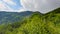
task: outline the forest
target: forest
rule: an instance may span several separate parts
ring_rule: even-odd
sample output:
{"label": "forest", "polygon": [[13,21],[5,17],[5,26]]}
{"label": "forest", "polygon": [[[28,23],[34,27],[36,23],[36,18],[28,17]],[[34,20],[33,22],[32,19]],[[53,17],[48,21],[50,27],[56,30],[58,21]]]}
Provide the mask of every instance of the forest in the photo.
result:
{"label": "forest", "polygon": [[2,24],[0,26],[0,34],[60,34],[60,8],[56,9],[50,12],[45,14],[41,14],[40,12],[35,12],[30,16],[28,18],[26,17],[21,21],[16,22],[14,23]]}

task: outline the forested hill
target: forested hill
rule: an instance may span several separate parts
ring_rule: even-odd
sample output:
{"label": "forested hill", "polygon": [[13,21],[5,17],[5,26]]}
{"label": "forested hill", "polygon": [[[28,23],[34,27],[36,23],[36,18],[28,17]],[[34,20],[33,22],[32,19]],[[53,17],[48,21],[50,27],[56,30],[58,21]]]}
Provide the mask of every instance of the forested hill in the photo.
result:
{"label": "forested hill", "polygon": [[0,11],[0,24],[5,23],[11,23],[20,21],[27,16],[29,16],[34,12],[29,11],[19,12],[21,13],[17,12],[10,12]]}
{"label": "forested hill", "polygon": [[4,24],[0,25],[0,34],[60,34],[60,12],[59,14],[60,10],[60,9],[55,9],[57,10],[54,10],[51,12],[47,14],[42,14],[39,12],[35,12],[28,18],[23,18],[25,19],[21,22],[16,22],[12,24],[9,24],[4,26]]}

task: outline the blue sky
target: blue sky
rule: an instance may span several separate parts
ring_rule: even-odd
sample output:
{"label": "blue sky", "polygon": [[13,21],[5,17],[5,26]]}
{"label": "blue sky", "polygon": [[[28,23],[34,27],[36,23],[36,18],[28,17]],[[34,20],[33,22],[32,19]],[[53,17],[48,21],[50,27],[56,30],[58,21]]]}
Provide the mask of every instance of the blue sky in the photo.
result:
{"label": "blue sky", "polygon": [[[7,9],[11,10],[9,9],[18,10],[23,7],[22,6],[20,3],[20,0],[0,0],[0,4],[1,9],[0,7],[0,10],[5,10]],[[5,5],[3,6],[1,6],[1,5]],[[3,7],[4,7],[6,8],[4,9]],[[8,8],[8,7],[9,7],[10,8]]]}
{"label": "blue sky", "polygon": [[16,10],[20,8],[21,7],[22,7],[20,4],[20,0],[11,0],[15,3],[17,4],[15,5],[10,5],[6,3],[8,6]]}

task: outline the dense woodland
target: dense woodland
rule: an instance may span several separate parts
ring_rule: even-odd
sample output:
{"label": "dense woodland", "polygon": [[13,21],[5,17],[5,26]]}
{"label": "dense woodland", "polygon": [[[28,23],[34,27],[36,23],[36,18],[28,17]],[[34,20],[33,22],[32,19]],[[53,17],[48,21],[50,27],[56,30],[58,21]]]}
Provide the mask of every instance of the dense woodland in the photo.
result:
{"label": "dense woodland", "polygon": [[42,14],[39,12],[35,12],[30,16],[28,18],[24,18],[22,21],[14,22],[16,23],[3,24],[0,25],[0,34],[60,34],[60,8],[57,9],[52,11],[46,14]]}

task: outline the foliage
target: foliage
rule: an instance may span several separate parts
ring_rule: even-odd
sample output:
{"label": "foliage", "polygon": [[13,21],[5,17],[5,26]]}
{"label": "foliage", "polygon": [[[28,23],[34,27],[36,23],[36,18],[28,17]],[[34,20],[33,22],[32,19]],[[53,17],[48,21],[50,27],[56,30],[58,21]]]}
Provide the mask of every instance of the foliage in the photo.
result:
{"label": "foliage", "polygon": [[0,34],[60,34],[60,12],[59,14],[60,8],[58,9],[57,9],[51,12],[46,14],[42,14],[38,12],[34,12],[29,18],[25,18],[24,20],[20,22],[16,22],[12,24],[6,24],[8,25],[4,24],[0,25]]}

